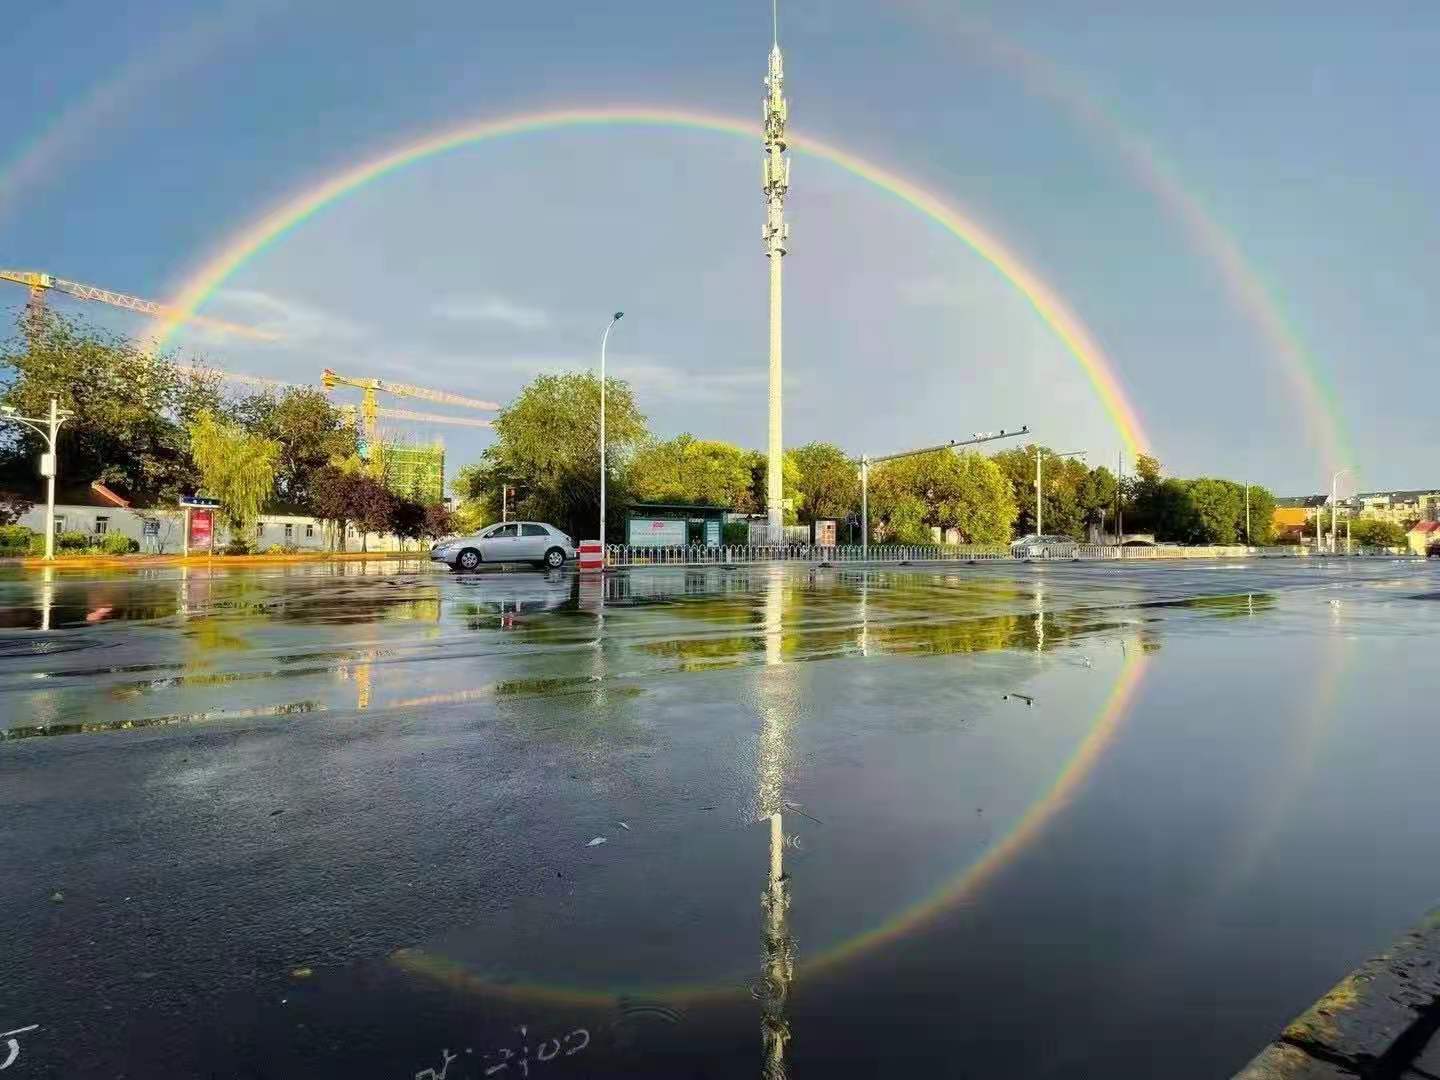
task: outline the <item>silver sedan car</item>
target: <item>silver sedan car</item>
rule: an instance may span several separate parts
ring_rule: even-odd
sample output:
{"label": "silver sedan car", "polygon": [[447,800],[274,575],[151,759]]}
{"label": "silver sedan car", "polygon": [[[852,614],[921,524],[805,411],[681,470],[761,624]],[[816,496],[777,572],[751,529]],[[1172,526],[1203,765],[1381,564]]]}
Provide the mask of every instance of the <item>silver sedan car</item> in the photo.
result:
{"label": "silver sedan car", "polygon": [[524,563],[553,568],[562,567],[567,560],[574,560],[577,554],[575,540],[553,525],[535,522],[508,522],[490,526],[473,535],[443,540],[431,548],[430,560],[444,562],[457,572],[473,572],[483,564]]}

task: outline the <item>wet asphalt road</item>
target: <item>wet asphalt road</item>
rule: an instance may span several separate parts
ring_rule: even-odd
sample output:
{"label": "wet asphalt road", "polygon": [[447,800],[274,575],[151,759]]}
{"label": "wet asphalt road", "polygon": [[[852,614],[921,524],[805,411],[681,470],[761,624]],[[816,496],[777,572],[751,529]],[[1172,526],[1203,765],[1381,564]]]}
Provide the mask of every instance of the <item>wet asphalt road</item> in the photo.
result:
{"label": "wet asphalt road", "polygon": [[0,579],[0,835],[0,914],[7,928],[0,1031],[21,1028],[18,1076],[536,1076],[756,1076],[778,1046],[794,1075],[1225,1076],[1338,975],[1412,921],[1439,893],[1433,710],[1440,565],[1358,560],[1169,566],[1011,565],[877,571],[784,569],[634,571],[594,586],[570,573],[451,576],[419,564],[375,563],[256,571],[14,574]]}

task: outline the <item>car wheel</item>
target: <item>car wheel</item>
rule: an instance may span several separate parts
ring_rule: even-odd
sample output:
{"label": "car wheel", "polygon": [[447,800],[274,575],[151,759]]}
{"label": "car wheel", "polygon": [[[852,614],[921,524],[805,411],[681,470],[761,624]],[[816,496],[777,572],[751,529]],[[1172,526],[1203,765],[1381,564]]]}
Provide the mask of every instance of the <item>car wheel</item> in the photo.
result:
{"label": "car wheel", "polygon": [[476,549],[466,548],[457,555],[455,566],[457,571],[468,572],[476,570],[481,562],[481,555]]}
{"label": "car wheel", "polygon": [[565,561],[565,555],[562,549],[557,547],[547,550],[544,560],[545,565],[553,569],[561,567]]}

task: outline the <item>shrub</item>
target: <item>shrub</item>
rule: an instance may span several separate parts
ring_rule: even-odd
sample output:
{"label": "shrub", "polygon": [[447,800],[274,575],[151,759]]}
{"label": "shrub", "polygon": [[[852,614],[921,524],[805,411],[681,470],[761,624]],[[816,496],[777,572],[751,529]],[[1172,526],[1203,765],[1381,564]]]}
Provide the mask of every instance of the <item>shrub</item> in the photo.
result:
{"label": "shrub", "polygon": [[742,546],[748,544],[749,538],[749,522],[740,522],[725,522],[722,527],[722,539],[724,544],[728,546]]}
{"label": "shrub", "polygon": [[249,542],[243,539],[232,539],[227,543],[223,549],[223,553],[227,555],[246,555],[251,553],[251,546]]}
{"label": "shrub", "polygon": [[62,531],[56,535],[55,546],[58,551],[84,551],[90,547],[91,539],[87,533],[76,531]]}
{"label": "shrub", "polygon": [[0,527],[0,555],[22,555],[27,553],[31,550],[32,536],[37,536],[43,541],[43,537],[38,534],[34,534],[26,527],[22,525],[5,525]]}
{"label": "shrub", "polygon": [[273,544],[265,549],[265,554],[270,555],[289,555],[298,553],[298,547],[292,544]]}
{"label": "shrub", "polygon": [[123,555],[138,552],[139,542],[118,532],[105,533],[98,547],[102,553],[109,555]]}

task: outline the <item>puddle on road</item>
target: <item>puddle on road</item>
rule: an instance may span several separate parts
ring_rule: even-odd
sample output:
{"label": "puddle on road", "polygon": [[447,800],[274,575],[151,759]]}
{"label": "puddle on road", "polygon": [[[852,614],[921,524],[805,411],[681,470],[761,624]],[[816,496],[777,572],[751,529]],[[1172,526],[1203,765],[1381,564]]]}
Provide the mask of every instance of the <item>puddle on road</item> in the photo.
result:
{"label": "puddle on road", "polygon": [[[1137,610],[1172,608],[1221,617],[1259,616],[1275,606],[1269,593],[1244,593],[1148,601],[1128,591],[1095,590],[1073,597],[1051,580],[978,577],[957,572],[704,570],[632,573],[591,581],[572,574],[492,574],[466,578],[235,573],[131,581],[128,587],[153,599],[143,605],[127,602],[125,580],[29,583],[28,594],[88,589],[114,613],[143,612],[147,619],[132,629],[112,624],[101,638],[56,631],[42,637],[0,638],[0,693],[12,706],[14,730],[108,730],[176,717],[217,718],[263,710],[367,710],[428,707],[534,694],[580,693],[601,682],[613,691],[670,673],[714,672],[740,666],[890,655],[939,656],[1008,651],[1042,654],[1120,635],[1134,637],[1145,651],[1159,648],[1159,615],[1135,617]],[[69,665],[60,654],[104,645],[113,663]],[[14,602],[12,582],[9,608],[31,620],[36,609]],[[153,598],[163,588],[172,594],[168,606]],[[597,645],[603,589],[603,648]]]}
{"label": "puddle on road", "polygon": [[[1349,612],[1282,589],[1173,598],[1181,575],[1147,589],[1048,568],[1000,580],[945,572],[636,574],[590,586],[576,578],[470,582],[374,578],[374,588],[404,600],[367,623],[327,617],[308,580],[266,585],[265,602],[195,607],[128,633],[84,631],[119,655],[0,656],[0,703],[29,717],[11,738],[345,709],[346,738],[320,723],[254,723],[217,753],[194,754],[201,740],[137,739],[110,767],[131,770],[86,814],[77,849],[102,853],[62,881],[52,863],[63,785],[39,774],[8,806],[35,848],[18,860],[24,893],[68,931],[22,952],[17,979],[85,1019],[92,1044],[57,1049],[47,1063],[106,1061],[141,1076],[152,1048],[172,1073],[212,1071],[222,1045],[232,1072],[325,1076],[679,1076],[888,1075],[900,1049],[912,1071],[1005,1076],[1124,1075],[1134,1043],[1093,1036],[1135,1024],[1171,1031],[1218,985],[1242,981],[1266,1023],[1252,1033],[1229,1011],[1207,1020],[1207,1043],[1240,1060],[1293,1005],[1280,981],[1315,982],[1318,934],[1276,934],[1277,920],[1298,911],[1328,929],[1326,906],[1349,898],[1384,920],[1433,886],[1408,852],[1375,841],[1387,820],[1433,820],[1438,798],[1423,781],[1432,724],[1381,732],[1370,712],[1349,731],[1326,681],[1350,654]],[[1373,694],[1403,683],[1404,641],[1364,654]],[[1389,741],[1401,749],[1362,780],[1359,805],[1331,797],[1362,755]],[[1341,848],[1377,871],[1349,891],[1326,857]],[[146,933],[96,932],[78,922],[95,912]],[[54,989],[99,985],[125,1010]],[[599,620],[599,588],[616,593]],[[1036,1015],[1055,1029],[1034,1039]]]}

